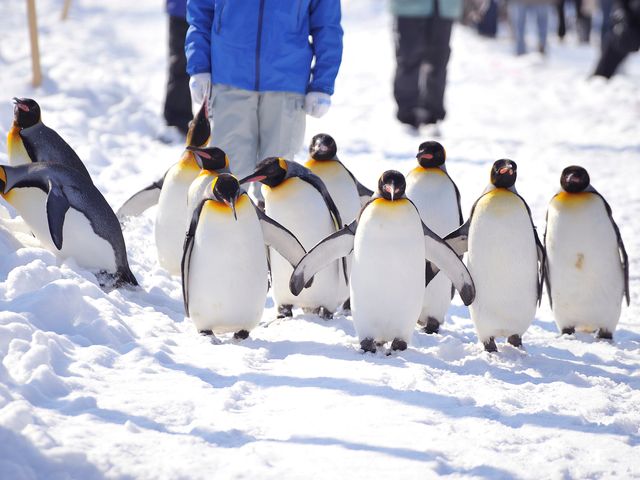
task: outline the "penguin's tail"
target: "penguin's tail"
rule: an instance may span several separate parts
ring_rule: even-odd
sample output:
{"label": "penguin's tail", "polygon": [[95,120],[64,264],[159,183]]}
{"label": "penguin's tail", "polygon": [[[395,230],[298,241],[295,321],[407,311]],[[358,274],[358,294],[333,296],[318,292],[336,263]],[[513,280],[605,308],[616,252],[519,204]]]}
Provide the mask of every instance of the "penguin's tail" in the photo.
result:
{"label": "penguin's tail", "polygon": [[131,271],[128,266],[126,266],[118,270],[115,275],[115,288],[127,287],[128,286],[135,287],[139,286],[138,282],[134,275]]}

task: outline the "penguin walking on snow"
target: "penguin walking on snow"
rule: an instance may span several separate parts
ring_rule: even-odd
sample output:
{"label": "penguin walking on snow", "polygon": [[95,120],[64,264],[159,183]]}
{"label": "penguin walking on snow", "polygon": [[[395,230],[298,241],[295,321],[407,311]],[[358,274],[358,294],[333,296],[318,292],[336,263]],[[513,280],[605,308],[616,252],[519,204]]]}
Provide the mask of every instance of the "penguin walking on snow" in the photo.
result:
{"label": "penguin walking on snow", "polygon": [[[446,154],[444,147],[436,141],[428,141],[422,143],[416,156],[419,165],[408,174],[406,180],[407,185],[406,195],[416,206],[424,223],[436,234],[443,237],[460,226],[463,222],[460,200],[460,193],[456,185],[447,172],[445,164]],[[423,326],[426,333],[438,333],[450,305],[453,294],[451,282],[445,275],[436,275],[429,283],[425,290],[422,310],[417,322]]]}
{"label": "penguin walking on snow", "polygon": [[120,225],[113,211],[99,191],[87,177],[77,170],[59,164],[36,163],[16,167],[0,166],[0,189],[4,198],[15,207],[41,244],[62,259],[73,257],[81,267],[108,274],[114,278],[116,288],[125,284],[136,286],[138,284],[128,265],[126,249]]}
{"label": "penguin walking on snow", "polygon": [[[180,264],[185,233],[188,227],[189,215],[187,204],[189,187],[201,172],[201,167],[198,163],[196,155],[186,148],[179,161],[168,169],[163,178],[137,193],[124,203],[118,211],[118,218],[139,214],[154,204],[158,203],[155,225],[155,237],[159,264],[171,274],[179,276],[181,272]],[[208,143],[210,135],[210,126],[207,109],[207,98],[190,125],[187,140],[187,146],[202,147]]]}
{"label": "penguin walking on snow", "polygon": [[262,315],[268,290],[268,270],[265,244],[275,249],[294,266],[304,256],[305,250],[297,239],[283,226],[271,219],[255,206],[232,175],[223,173],[213,179],[203,199],[195,209],[186,238],[182,263],[183,296],[186,313],[190,317],[201,334],[212,335],[219,333],[234,332],[235,339],[244,339],[258,323]]}
{"label": "penguin walking on snow", "polygon": [[90,175],[83,163],[76,153],[57,132],[45,125],[41,119],[41,108],[35,100],[27,98],[14,98],[14,121],[7,138],[8,160],[11,166],[34,163],[57,163],[75,169],[91,181]]}
{"label": "penguin walking on snow", "polygon": [[475,301],[469,308],[479,339],[484,345],[486,351],[497,352],[495,337],[506,337],[512,346],[522,347],[522,336],[532,322],[541,296],[544,260],[544,250],[536,232],[528,205],[515,189],[517,174],[517,164],[511,160],[503,159],[495,162],[491,170],[490,184],[473,206],[468,220],[458,229],[445,238],[459,255],[468,252],[467,266],[474,279],[477,293]]}
{"label": "penguin walking on snow", "polygon": [[613,219],[611,209],[605,198],[591,186],[588,172],[580,166],[571,166],[564,169],[560,178],[561,190],[551,200],[548,208],[546,229],[544,237],[547,256],[546,279],[547,291],[557,325],[562,334],[573,334],[576,329],[590,332],[597,331],[597,338],[611,339],[620,317],[623,295],[629,306],[629,275],[628,258],[618,227]]}
{"label": "penguin walking on snow", "polygon": [[[373,191],[362,185],[337,157],[337,146],[335,141],[329,134],[317,134],[312,138],[309,148],[310,159],[304,165],[322,180],[335,203],[345,224],[351,223],[358,215],[362,206],[366,204],[373,195]],[[347,297],[349,288],[346,281],[340,281],[340,288],[344,290]],[[348,278],[352,259],[348,255],[347,260],[347,278]],[[344,305],[345,310],[350,308],[348,300]]]}
{"label": "penguin walking on snow", "polygon": [[[322,180],[308,169],[296,163],[281,158],[271,157],[258,163],[254,172],[248,176],[240,180],[240,184],[258,181],[262,183],[262,192],[265,202],[265,213],[293,233],[305,248],[310,248],[329,235],[343,227],[342,219],[337,207]],[[271,252],[270,261],[274,301],[278,306],[278,314],[280,318],[291,317],[293,305],[317,314],[326,319],[332,318],[333,312],[347,299],[348,291],[340,285],[346,285],[346,259],[337,261],[316,277],[312,287],[296,298],[289,289],[289,281],[293,268],[276,252]]]}
{"label": "penguin walking on snow", "polygon": [[365,351],[376,352],[376,346],[391,341],[392,350],[405,350],[421,309],[426,280],[425,259],[431,261],[448,276],[460,293],[465,304],[472,303],[475,294],[474,283],[467,269],[452,249],[423,223],[415,206],[405,195],[405,177],[399,172],[391,170],[384,173],[379,180],[378,191],[371,201],[361,210],[359,218],[341,230],[329,236],[313,248],[296,267],[290,279],[290,287],[293,294],[299,294],[311,278],[336,259],[353,252],[353,262],[350,283],[351,304],[353,319],[360,341],[361,348]]}

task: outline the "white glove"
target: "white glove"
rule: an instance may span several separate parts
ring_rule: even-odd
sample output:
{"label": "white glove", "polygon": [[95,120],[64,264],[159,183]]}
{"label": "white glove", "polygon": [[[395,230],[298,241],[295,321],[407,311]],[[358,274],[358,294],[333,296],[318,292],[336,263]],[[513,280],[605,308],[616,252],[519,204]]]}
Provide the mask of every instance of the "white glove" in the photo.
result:
{"label": "white glove", "polygon": [[329,109],[331,105],[331,98],[328,94],[321,92],[312,92],[306,93],[304,105],[304,109],[307,114],[312,116],[316,118],[319,118],[326,114]]}
{"label": "white glove", "polygon": [[197,104],[201,104],[205,96],[206,95],[210,95],[211,83],[211,73],[197,73],[190,77],[189,85],[192,101]]}

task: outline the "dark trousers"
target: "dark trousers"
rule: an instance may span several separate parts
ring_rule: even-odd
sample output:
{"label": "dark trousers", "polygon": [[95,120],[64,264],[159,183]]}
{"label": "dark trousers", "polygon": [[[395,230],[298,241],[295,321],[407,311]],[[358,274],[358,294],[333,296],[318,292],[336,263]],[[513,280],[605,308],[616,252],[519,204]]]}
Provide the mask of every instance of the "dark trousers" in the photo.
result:
{"label": "dark trousers", "polygon": [[449,45],[453,21],[439,16],[437,12],[433,17],[395,17],[396,56],[397,66],[394,83],[394,95],[398,108],[397,117],[401,122],[416,126],[422,123],[432,123],[445,117],[444,97],[447,73],[447,67],[451,50]]}
{"label": "dark trousers", "polygon": [[[591,26],[592,20],[590,15],[582,13],[582,0],[574,0],[576,12],[576,25],[578,40],[582,43],[589,43]],[[565,6],[566,0],[561,0],[555,5],[557,6],[558,20],[558,35],[560,39],[563,39],[566,33],[566,27]]]}
{"label": "dark trousers", "polygon": [[640,8],[637,3],[632,3],[627,1],[620,5],[616,6],[612,15],[614,22],[612,29],[605,38],[600,58],[596,67],[594,75],[610,78],[615,74],[618,67],[630,53],[640,50]]}
{"label": "dark trousers", "polygon": [[192,118],[191,99],[189,87],[189,77],[186,71],[186,59],[184,49],[184,43],[188,25],[185,19],[181,17],[169,16],[169,55],[168,76],[164,110],[164,115],[167,125],[177,127],[182,133],[186,134],[189,122]]}

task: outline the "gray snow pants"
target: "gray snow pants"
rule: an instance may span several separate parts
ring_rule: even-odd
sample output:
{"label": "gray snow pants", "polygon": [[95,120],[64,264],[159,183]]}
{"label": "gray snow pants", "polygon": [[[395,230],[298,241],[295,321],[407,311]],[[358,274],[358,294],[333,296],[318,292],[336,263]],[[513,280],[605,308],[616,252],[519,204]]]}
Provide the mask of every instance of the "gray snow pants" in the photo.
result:
{"label": "gray snow pants", "polygon": [[[290,92],[259,92],[244,90],[220,84],[214,84],[212,90],[212,106],[211,111],[213,126],[211,146],[217,146],[226,152],[229,157],[231,172],[239,178],[250,174],[254,170],[256,163],[267,157],[276,156],[291,160],[301,147],[304,139],[305,128],[304,95]],[[255,199],[261,199],[260,184],[256,184],[248,190]]]}

